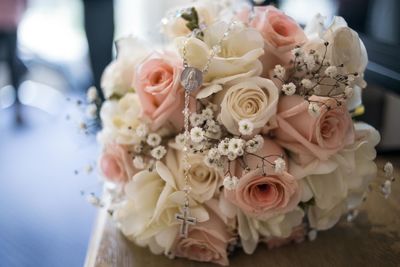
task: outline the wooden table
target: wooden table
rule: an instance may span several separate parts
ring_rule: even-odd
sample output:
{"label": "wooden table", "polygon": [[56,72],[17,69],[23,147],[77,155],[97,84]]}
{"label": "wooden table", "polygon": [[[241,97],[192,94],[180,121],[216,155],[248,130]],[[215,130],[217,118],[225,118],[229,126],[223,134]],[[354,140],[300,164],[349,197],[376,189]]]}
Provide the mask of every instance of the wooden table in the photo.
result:
{"label": "wooden table", "polygon": [[[376,193],[372,193],[362,207],[359,215],[351,224],[344,219],[335,227],[327,231],[319,232],[316,241],[306,241],[300,244],[294,244],[276,249],[268,250],[266,246],[261,245],[253,255],[249,256],[238,250],[230,259],[230,266],[249,266],[253,267],[264,266],[353,266],[377,266],[381,267],[400,266],[400,184],[399,171],[397,170],[397,181],[393,184],[392,194],[388,200]],[[154,255],[147,249],[138,247],[127,241],[114,225],[106,212],[100,211],[89,247],[85,267],[108,267],[112,266],[121,267],[139,267],[172,266],[177,267],[214,266],[210,264],[193,262],[183,259],[170,260],[164,256]],[[377,165],[382,166],[389,159],[395,166],[400,167],[400,156],[380,158]]]}

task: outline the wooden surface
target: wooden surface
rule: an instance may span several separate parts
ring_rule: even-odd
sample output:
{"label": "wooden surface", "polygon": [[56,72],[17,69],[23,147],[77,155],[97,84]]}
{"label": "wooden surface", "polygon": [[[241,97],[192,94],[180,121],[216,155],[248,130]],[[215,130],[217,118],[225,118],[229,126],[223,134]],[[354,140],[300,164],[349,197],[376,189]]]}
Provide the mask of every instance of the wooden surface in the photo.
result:
{"label": "wooden surface", "polygon": [[[400,186],[399,173],[397,169],[397,181],[393,184],[391,197],[386,200],[377,193],[372,193],[362,207],[359,215],[351,224],[342,218],[340,223],[330,230],[319,232],[316,241],[306,241],[300,244],[292,244],[276,249],[269,250],[262,244],[251,257],[238,249],[230,259],[230,266],[249,266],[253,267],[264,266],[353,266],[378,266],[383,267],[400,266]],[[112,266],[123,267],[141,267],[172,266],[176,267],[203,266],[217,266],[210,264],[193,262],[183,259],[170,260],[164,256],[154,255],[146,248],[138,247],[127,241],[114,225],[106,213],[100,212],[97,221],[97,225],[93,233],[86,260],[85,267],[108,267]],[[400,156],[390,158],[380,159],[378,165],[382,165],[387,159],[392,161],[395,166],[400,167]]]}

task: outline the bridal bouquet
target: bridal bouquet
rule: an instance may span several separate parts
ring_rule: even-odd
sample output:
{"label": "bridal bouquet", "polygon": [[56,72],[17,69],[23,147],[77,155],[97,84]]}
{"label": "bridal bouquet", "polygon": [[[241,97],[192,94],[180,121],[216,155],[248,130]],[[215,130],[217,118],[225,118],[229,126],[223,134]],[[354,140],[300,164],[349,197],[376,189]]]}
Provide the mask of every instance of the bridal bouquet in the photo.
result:
{"label": "bridal bouquet", "polygon": [[102,88],[107,99],[101,109],[102,130],[97,137],[103,148],[99,161],[99,167],[105,179],[110,197],[108,208],[118,226],[126,237],[141,246],[148,246],[153,253],[227,265],[229,256],[237,247],[249,254],[253,253],[259,243],[265,243],[270,248],[315,238],[317,231],[332,228],[344,214],[354,216],[365,197],[370,180],[376,176],[375,148],[380,138],[379,133],[371,126],[352,119],[360,111],[362,91],[366,84],[362,76],[367,64],[367,54],[364,46],[356,32],[349,28],[343,18],[336,16],[330,26],[325,26],[324,17],[317,14],[304,29],[281,11],[272,6],[250,8],[245,6],[238,10],[218,4],[214,1],[199,1],[190,6],[169,12],[161,22],[163,31],[169,40],[168,45],[154,49],[147,43],[131,36],[117,42],[118,57],[106,69],[103,76]]}

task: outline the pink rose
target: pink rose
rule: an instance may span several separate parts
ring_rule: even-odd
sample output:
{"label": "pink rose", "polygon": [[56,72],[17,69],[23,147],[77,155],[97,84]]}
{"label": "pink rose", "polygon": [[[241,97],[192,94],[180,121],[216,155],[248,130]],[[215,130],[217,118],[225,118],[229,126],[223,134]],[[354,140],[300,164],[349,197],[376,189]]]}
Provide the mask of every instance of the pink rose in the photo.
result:
{"label": "pink rose", "polygon": [[292,232],[289,237],[285,238],[274,238],[264,241],[267,245],[269,249],[277,248],[291,243],[293,242],[298,243],[300,243],[304,241],[306,233],[306,228],[304,224],[299,225],[294,228],[293,228]]}
{"label": "pink rose", "polygon": [[213,262],[225,266],[229,265],[229,263],[227,251],[229,242],[234,238],[228,231],[226,225],[216,212],[208,210],[210,219],[204,222],[195,224],[189,228],[189,233],[187,238],[178,239],[172,250],[172,254],[178,257],[182,257],[201,262]]}
{"label": "pink rose", "polygon": [[182,126],[183,118],[182,112],[184,99],[184,91],[180,84],[180,77],[182,70],[182,64],[179,58],[173,54],[166,52],[162,54],[158,53],[154,53],[145,60],[138,66],[135,83],[135,87],[143,108],[143,117],[150,121],[152,130],[155,131],[168,122],[172,123],[173,126],[179,130]]}
{"label": "pink rose", "polygon": [[[295,178],[287,172],[276,173],[271,164],[265,163],[264,173],[261,167],[263,162],[258,157],[251,155],[246,155],[245,160],[252,171],[242,174],[243,170],[239,163],[237,165],[236,176],[239,177],[239,181],[235,189],[231,190],[225,188],[225,197],[231,202],[238,207],[247,215],[262,219],[267,219],[279,214],[287,212],[292,210],[296,207],[300,200],[300,188]],[[278,158],[276,155],[283,155],[286,160],[284,150],[270,139],[265,139],[263,148],[254,154],[258,156],[263,157],[269,156],[266,159],[272,163]]]}
{"label": "pink rose", "polygon": [[292,57],[291,50],[295,48],[296,45],[300,45],[306,42],[307,38],[302,29],[292,18],[286,15],[281,11],[272,6],[260,6],[254,8],[254,14],[253,19],[249,18],[251,12],[247,9],[239,13],[238,17],[245,22],[249,22],[250,26],[258,30],[263,36],[265,43],[265,53],[262,57],[262,61],[264,66],[263,74],[268,76],[269,72],[278,64],[287,65],[290,61]]}
{"label": "pink rose", "polygon": [[128,150],[124,146],[115,144],[110,144],[106,146],[100,159],[100,167],[103,174],[107,179],[113,182],[120,183],[125,183],[134,175],[136,171],[133,165],[132,159],[128,153]]}
{"label": "pink rose", "polygon": [[349,113],[345,104],[339,105],[333,98],[313,96],[308,99],[319,104],[320,112],[319,116],[311,115],[308,111],[309,103],[300,96],[294,95],[292,96],[284,96],[280,98],[277,117],[278,123],[278,127],[275,132],[278,143],[290,151],[294,153],[296,161],[300,164],[306,164],[316,157],[322,160],[327,160],[331,155],[335,154],[345,146],[354,143],[354,127]]}

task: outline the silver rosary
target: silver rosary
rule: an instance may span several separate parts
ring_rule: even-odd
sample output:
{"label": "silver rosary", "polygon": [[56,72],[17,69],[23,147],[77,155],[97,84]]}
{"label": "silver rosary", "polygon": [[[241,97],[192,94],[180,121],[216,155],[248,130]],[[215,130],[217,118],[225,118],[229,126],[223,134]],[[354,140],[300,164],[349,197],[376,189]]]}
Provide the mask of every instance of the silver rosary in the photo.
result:
{"label": "silver rosary", "polygon": [[190,109],[189,111],[190,99],[190,94],[202,86],[204,75],[208,72],[210,64],[215,55],[221,51],[221,45],[224,40],[226,40],[233,28],[236,22],[232,21],[221,39],[214,45],[213,45],[206,63],[202,70],[194,67],[190,67],[187,61],[186,56],[187,53],[186,48],[189,38],[186,39],[183,46],[183,66],[184,68],[181,75],[181,84],[185,91],[183,115],[184,113],[184,146],[183,150],[184,154],[183,156],[184,174],[184,186],[183,190],[185,194],[184,199],[184,203],[181,209],[181,213],[174,215],[180,224],[180,229],[179,233],[180,237],[187,238],[189,229],[189,225],[193,225],[197,222],[196,218],[191,216],[190,213],[189,194],[191,190],[189,172],[191,167],[188,159],[189,157],[189,142],[190,138],[189,125]]}

